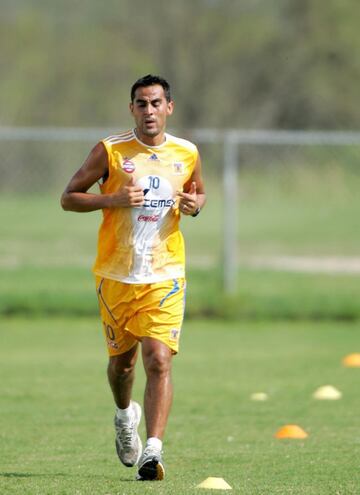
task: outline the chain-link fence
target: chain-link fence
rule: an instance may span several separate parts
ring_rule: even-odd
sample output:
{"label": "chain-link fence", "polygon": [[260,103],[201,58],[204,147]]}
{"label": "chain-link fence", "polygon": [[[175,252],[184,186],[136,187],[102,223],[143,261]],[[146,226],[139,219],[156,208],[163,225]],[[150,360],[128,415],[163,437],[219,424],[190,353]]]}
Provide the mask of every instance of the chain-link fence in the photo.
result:
{"label": "chain-link fence", "polygon": [[[200,266],[223,266],[225,285],[231,292],[236,282],[236,268],[239,264],[255,267],[271,266],[281,269],[310,269],[314,266],[324,270],[331,265],[336,269],[354,271],[359,270],[360,232],[358,225],[360,210],[359,188],[360,184],[360,136],[355,133],[319,133],[215,131],[198,130],[178,133],[196,142],[201,152],[208,195],[208,205],[197,219],[184,218],[182,222],[184,234],[187,240],[189,264]],[[66,129],[2,128],[0,132],[0,175],[2,239],[0,251],[0,263],[62,264],[71,262],[75,265],[89,263],[95,254],[96,232],[100,219],[97,213],[84,216],[63,212],[59,205],[59,197],[69,179],[82,163],[93,145],[102,137],[114,133],[114,129]]]}

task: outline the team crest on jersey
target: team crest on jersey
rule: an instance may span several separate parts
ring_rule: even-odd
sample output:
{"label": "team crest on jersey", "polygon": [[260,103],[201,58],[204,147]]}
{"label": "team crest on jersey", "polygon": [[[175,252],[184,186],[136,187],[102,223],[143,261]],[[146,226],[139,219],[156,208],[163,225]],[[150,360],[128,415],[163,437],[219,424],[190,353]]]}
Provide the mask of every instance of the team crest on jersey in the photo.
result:
{"label": "team crest on jersey", "polygon": [[170,331],[170,337],[169,335],[170,340],[177,341],[179,337],[180,331],[180,330],[176,328],[172,328]]}
{"label": "team crest on jersey", "polygon": [[122,169],[127,173],[133,173],[135,170],[135,165],[130,159],[126,158],[125,157],[122,163]]}
{"label": "team crest on jersey", "polygon": [[176,162],[174,163],[173,164],[173,174],[176,175],[184,175],[184,163],[182,162]]}
{"label": "team crest on jersey", "polygon": [[108,346],[113,348],[114,349],[118,349],[119,347],[117,343],[112,341],[108,339],[107,342]]}

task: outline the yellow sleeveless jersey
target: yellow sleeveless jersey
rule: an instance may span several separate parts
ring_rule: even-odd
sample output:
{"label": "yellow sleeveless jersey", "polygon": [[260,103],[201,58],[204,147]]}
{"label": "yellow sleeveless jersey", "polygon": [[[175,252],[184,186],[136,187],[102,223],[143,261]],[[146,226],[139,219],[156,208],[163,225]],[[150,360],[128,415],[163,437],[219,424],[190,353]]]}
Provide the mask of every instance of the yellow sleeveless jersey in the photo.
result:
{"label": "yellow sleeveless jersey", "polygon": [[185,263],[184,241],[179,228],[180,213],[178,207],[177,191],[182,191],[184,183],[190,179],[196,163],[198,155],[197,147],[188,141],[166,134],[165,142],[159,146],[148,146],[137,139],[134,130],[108,137],[102,141],[108,153],[109,176],[100,187],[102,194],[112,193],[128,183],[132,175],[137,185],[143,189],[145,201],[142,207],[103,209],[103,220],[99,231],[98,244],[98,254],[93,270],[96,275],[126,283],[143,284],[154,283],[174,278],[184,277]]}

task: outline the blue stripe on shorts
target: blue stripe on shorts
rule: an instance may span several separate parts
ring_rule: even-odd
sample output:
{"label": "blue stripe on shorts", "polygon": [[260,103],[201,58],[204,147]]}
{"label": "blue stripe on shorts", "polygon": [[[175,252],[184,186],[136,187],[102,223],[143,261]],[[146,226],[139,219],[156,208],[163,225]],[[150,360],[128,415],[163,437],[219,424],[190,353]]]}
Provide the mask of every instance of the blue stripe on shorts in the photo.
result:
{"label": "blue stripe on shorts", "polygon": [[164,304],[167,299],[176,293],[180,290],[180,287],[177,279],[173,279],[174,285],[174,286],[171,290],[160,302],[159,307],[160,307]]}

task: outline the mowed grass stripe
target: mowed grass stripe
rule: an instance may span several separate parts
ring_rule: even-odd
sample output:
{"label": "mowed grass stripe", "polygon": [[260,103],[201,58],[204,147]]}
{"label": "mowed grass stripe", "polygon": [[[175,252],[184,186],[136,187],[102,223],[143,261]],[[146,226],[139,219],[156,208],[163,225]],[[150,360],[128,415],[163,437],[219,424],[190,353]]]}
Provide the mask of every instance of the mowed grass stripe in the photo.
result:
{"label": "mowed grass stripe", "polygon": [[[267,270],[241,269],[238,273],[238,286],[236,294],[228,298],[222,289],[221,267],[217,269],[187,269],[188,284],[186,312],[188,317],[220,317],[250,319],[272,319],[355,320],[360,318],[360,275],[292,273]],[[78,268],[64,267],[43,268],[28,266],[14,269],[0,269],[0,315],[47,315],[96,316],[98,312],[98,303],[95,290],[94,278],[89,268]]]}

